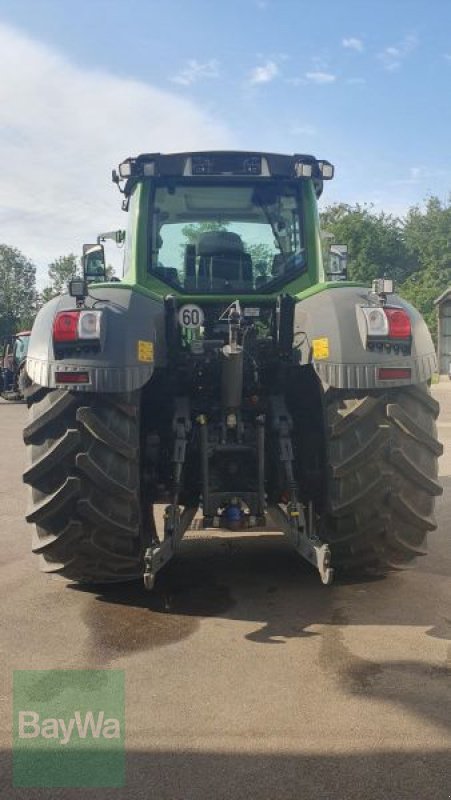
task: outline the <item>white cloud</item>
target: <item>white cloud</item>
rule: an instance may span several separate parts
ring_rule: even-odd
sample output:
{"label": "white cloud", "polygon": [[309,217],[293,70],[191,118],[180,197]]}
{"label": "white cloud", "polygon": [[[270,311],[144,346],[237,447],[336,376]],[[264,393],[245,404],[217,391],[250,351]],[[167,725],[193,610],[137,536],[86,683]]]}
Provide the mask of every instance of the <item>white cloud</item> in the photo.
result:
{"label": "white cloud", "polygon": [[267,83],[273,80],[279,73],[279,69],[277,65],[274,61],[268,60],[265,64],[254,68],[251,72],[249,78],[249,82],[252,84],[258,84]]}
{"label": "white cloud", "polygon": [[307,81],[303,78],[299,77],[293,77],[291,78],[287,78],[286,81],[289,85],[296,86],[305,85]]}
{"label": "white cloud", "polygon": [[171,78],[171,81],[183,86],[188,86],[196,82],[200,79],[207,78],[215,78],[219,76],[218,64],[217,60],[213,59],[201,64],[195,59],[189,59],[185,68],[181,70],[178,74]]}
{"label": "white cloud", "polygon": [[327,72],[317,71],[312,72],[308,72],[304,75],[308,81],[318,84],[327,84],[335,82],[336,76],[333,74]]}
{"label": "white cloud", "polygon": [[395,185],[405,186],[423,184],[430,181],[434,183],[444,178],[445,180],[449,181],[451,174],[451,169],[436,168],[423,166],[413,166],[409,168],[407,176],[405,176],[398,178],[394,178],[389,182]]}
{"label": "white cloud", "polygon": [[42,45],[8,26],[0,25],[0,145],[2,153],[2,175],[0,183],[0,219],[2,230],[0,241],[17,247],[38,263],[47,264],[55,257],[73,251],[79,254],[83,241],[92,241],[98,232],[126,226],[127,217],[120,209],[120,196],[110,180],[111,169],[127,156],[152,151],[166,152],[231,146],[231,135],[227,129],[190,101],[136,80],[120,78],[108,73],[74,66],[58,52]]}
{"label": "white cloud", "polygon": [[382,52],[377,55],[386,70],[391,71],[397,70],[405,59],[418,45],[418,37],[412,33],[407,36],[394,46],[387,46]]}
{"label": "white cloud", "polygon": [[362,40],[355,37],[351,37],[347,38],[342,38],[342,46],[345,48],[354,50],[358,52],[363,52],[364,47]]}

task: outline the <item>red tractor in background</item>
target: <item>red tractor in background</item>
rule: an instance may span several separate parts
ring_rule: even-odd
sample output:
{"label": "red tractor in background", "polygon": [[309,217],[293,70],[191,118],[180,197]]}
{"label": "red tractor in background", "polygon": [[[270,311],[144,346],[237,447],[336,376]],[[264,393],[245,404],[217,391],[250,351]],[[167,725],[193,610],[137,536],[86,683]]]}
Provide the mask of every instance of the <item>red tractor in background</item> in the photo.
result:
{"label": "red tractor in background", "polygon": [[31,331],[22,331],[12,336],[6,337],[3,342],[2,353],[0,360],[0,396],[9,401],[18,401],[23,400],[23,395],[25,372],[25,366],[29,342]]}

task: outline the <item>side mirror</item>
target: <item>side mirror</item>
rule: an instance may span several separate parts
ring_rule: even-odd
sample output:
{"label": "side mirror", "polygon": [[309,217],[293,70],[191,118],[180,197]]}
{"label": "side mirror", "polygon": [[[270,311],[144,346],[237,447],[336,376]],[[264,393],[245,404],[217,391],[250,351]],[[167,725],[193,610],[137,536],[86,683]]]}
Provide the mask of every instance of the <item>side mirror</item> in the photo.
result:
{"label": "side mirror", "polygon": [[83,256],[82,260],[83,268],[83,273],[86,283],[102,282],[106,281],[106,270],[104,249],[103,245],[97,244],[83,244]]}
{"label": "side mirror", "polygon": [[328,279],[332,281],[342,281],[347,280],[348,274],[347,265],[348,253],[348,249],[347,245],[342,245],[332,244],[329,248],[329,260],[327,274]]}

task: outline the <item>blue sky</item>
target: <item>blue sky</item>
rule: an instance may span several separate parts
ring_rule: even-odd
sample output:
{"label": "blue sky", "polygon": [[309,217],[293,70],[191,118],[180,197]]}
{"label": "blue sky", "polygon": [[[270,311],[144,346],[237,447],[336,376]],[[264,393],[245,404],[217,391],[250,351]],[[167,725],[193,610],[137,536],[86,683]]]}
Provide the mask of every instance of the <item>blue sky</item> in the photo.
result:
{"label": "blue sky", "polygon": [[353,0],[305,2],[301,0],[175,0],[155,1],[77,0],[0,0],[0,61],[4,79],[0,94],[0,144],[7,167],[0,191],[1,240],[18,246],[42,264],[59,254],[80,249],[81,243],[101,229],[124,225],[118,197],[109,181],[111,167],[128,155],[151,150],[167,151],[200,147],[252,148],[284,152],[311,152],[336,164],[336,180],[326,187],[324,201],[373,202],[376,208],[402,214],[410,204],[420,203],[431,193],[447,199],[451,189],[451,4],[445,0],[380,0],[376,3]]}

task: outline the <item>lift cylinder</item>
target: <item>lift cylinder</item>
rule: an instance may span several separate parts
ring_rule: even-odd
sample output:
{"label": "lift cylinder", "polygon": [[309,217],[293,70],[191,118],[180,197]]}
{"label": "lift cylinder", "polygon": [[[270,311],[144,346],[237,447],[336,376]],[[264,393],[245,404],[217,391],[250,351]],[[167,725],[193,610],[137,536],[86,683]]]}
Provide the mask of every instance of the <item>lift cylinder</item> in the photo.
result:
{"label": "lift cylinder", "polygon": [[222,376],[221,397],[224,410],[233,410],[237,409],[241,406],[243,386],[243,348],[238,345],[233,345],[227,344],[222,349]]}

